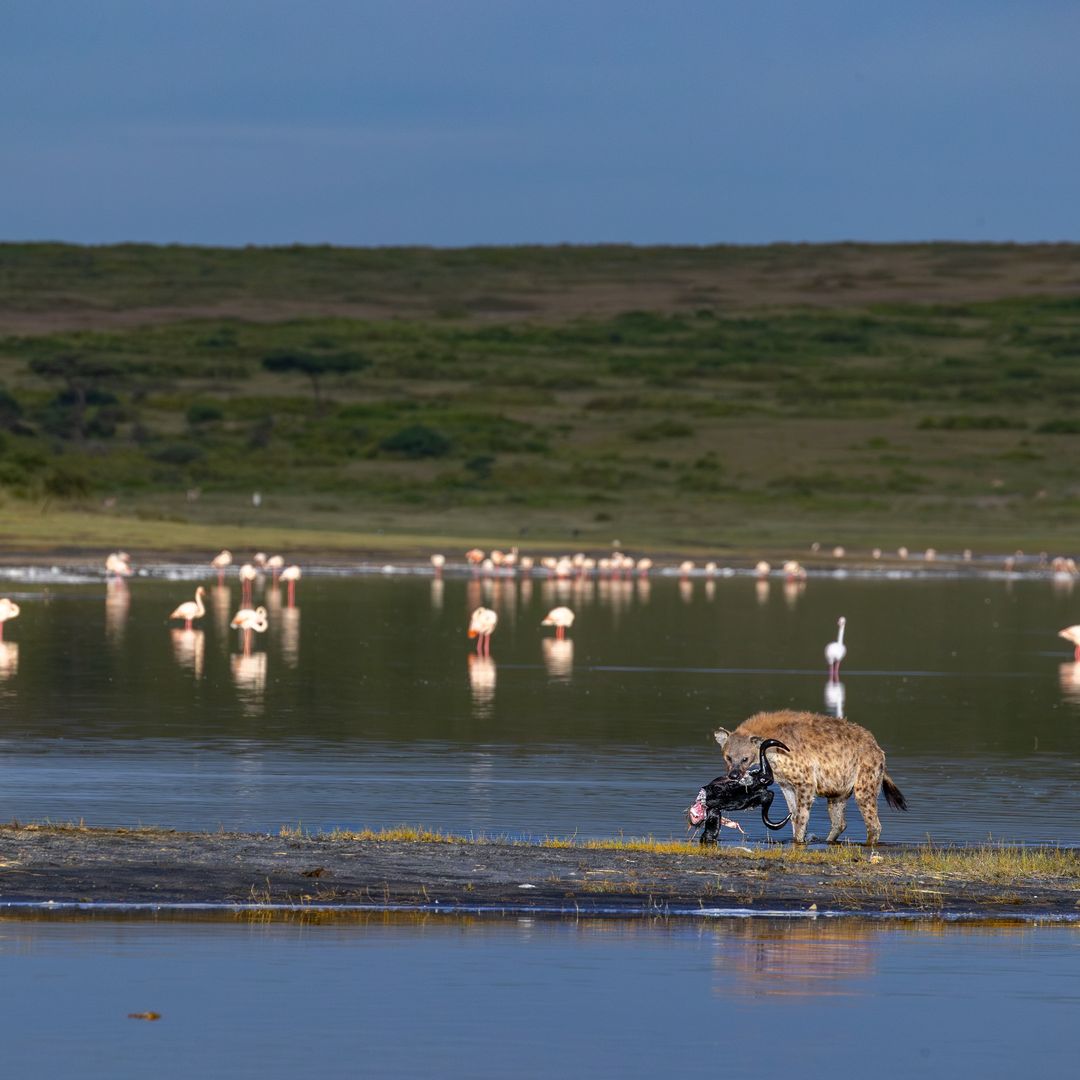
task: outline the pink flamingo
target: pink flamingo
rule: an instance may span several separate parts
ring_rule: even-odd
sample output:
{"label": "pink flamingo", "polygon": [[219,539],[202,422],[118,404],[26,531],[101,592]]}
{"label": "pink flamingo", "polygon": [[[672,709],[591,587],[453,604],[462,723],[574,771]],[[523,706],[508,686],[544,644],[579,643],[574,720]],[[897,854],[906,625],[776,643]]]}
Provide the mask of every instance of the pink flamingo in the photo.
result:
{"label": "pink flamingo", "polygon": [[205,608],[203,604],[203,597],[206,589],[201,585],[196,588],[194,600],[181,603],[170,615],[169,619],[183,619],[185,623],[185,630],[191,630],[193,619],[202,618],[205,614]]}
{"label": "pink flamingo", "polygon": [[18,618],[21,610],[19,605],[8,598],[0,598],[0,641],[3,641],[3,631],[4,623],[10,619]]}
{"label": "pink flamingo", "polygon": [[219,554],[212,559],[210,564],[213,569],[217,570],[218,576],[218,584],[223,586],[225,570],[233,563],[233,556],[229,550],[223,549]]}
{"label": "pink flamingo", "polygon": [[561,640],[565,638],[566,630],[572,626],[576,615],[569,607],[560,606],[551,610],[541,622],[541,626],[554,626],[556,630],[556,639]]}
{"label": "pink flamingo", "polygon": [[284,566],[284,558],[280,555],[274,555],[267,558],[265,565],[272,572],[272,585],[276,587],[279,579],[279,576]]}
{"label": "pink flamingo", "polygon": [[130,556],[124,552],[117,552],[109,555],[106,560],[105,566],[107,574],[113,574],[117,581],[122,582],[124,578],[131,576],[132,570],[130,563]]}
{"label": "pink flamingo", "polygon": [[498,620],[498,614],[489,608],[479,607],[472,612],[468,632],[468,637],[477,639],[476,653],[480,656],[490,656],[490,639],[496,627]]}
{"label": "pink flamingo", "polygon": [[251,636],[253,632],[261,633],[266,631],[268,627],[267,613],[265,607],[252,608],[242,608],[232,618],[230,626],[243,631],[243,651],[245,656],[249,656],[251,652]]}
{"label": "pink flamingo", "polygon": [[242,604],[246,607],[250,607],[252,600],[252,584],[258,575],[258,572],[255,566],[249,563],[245,563],[239,569],[238,575],[242,585]]}
{"label": "pink flamingo", "polygon": [[827,645],[825,652],[826,659],[830,666],[830,681],[836,683],[839,679],[839,670],[841,662],[845,658],[847,650],[843,640],[846,623],[846,617],[840,617],[838,621],[839,630],[837,639]]}
{"label": "pink flamingo", "polygon": [[1064,639],[1074,645],[1074,660],[1080,664],[1080,623],[1063,629],[1058,632],[1058,636]]}
{"label": "pink flamingo", "polygon": [[287,606],[291,608],[295,606],[295,588],[302,575],[301,568],[295,564],[287,567],[280,573],[280,580],[288,582]]}

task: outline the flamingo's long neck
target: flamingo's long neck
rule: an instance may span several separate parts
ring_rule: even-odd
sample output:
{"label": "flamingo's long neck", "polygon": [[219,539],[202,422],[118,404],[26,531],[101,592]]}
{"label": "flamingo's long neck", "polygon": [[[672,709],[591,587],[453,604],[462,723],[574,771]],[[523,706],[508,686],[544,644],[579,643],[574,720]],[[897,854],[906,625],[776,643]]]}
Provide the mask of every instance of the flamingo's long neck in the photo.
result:
{"label": "flamingo's long neck", "polygon": [[195,600],[197,615],[196,617],[201,618],[205,615],[205,609],[202,598],[203,594],[201,590],[197,590],[195,596]]}
{"label": "flamingo's long neck", "polygon": [[837,643],[843,645],[844,634],[846,627],[846,623],[842,621],[839,625],[839,630],[838,634]]}

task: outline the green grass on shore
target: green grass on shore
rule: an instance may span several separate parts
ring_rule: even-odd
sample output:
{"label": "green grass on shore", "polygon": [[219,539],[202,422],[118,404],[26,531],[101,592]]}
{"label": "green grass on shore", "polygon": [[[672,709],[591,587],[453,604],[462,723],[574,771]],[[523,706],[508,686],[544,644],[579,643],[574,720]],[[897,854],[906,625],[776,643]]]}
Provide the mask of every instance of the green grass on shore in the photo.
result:
{"label": "green grass on shore", "polygon": [[[0,499],[14,544],[114,542],[206,550],[238,531],[265,547],[408,549],[413,540],[611,542],[662,550],[801,547],[811,541],[885,547],[1068,548],[1080,507],[1073,463],[1080,448],[1080,303],[1074,295],[1080,257],[1073,248],[959,245],[783,247],[759,249],[518,249],[448,252],[422,250],[74,248],[52,245],[0,245]],[[339,367],[318,380],[267,369],[264,359],[284,356],[301,366]],[[468,289],[480,289],[488,306],[463,302]]]}

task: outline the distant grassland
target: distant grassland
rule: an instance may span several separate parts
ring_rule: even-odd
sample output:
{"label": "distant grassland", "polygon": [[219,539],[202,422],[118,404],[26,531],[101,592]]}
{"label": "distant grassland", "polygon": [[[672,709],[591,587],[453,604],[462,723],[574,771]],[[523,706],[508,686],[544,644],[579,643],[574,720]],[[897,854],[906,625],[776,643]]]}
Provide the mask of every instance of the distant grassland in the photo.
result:
{"label": "distant grassland", "polygon": [[[174,523],[201,545],[217,526],[504,539],[574,539],[669,548],[798,547],[808,542],[1067,547],[1080,509],[1080,249],[1068,246],[858,246],[739,248],[290,249],[79,248],[56,245],[0,245],[0,490],[20,541],[77,541],[79,513]],[[299,370],[269,371],[263,361],[275,356],[296,368],[336,368],[312,379]]]}

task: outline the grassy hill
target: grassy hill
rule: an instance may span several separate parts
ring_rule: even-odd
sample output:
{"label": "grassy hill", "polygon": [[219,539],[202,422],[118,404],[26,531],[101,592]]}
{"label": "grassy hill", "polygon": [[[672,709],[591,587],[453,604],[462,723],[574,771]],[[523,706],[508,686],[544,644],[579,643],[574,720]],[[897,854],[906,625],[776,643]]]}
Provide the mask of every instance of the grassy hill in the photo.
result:
{"label": "grassy hill", "polygon": [[0,486],[12,540],[56,543],[115,534],[120,517],[160,523],[161,545],[213,542],[216,526],[313,530],[303,542],[336,544],[401,536],[544,540],[713,549],[748,546],[798,549],[816,538],[825,543],[1070,549],[1080,507],[1080,249],[1065,245],[776,246],[763,248],[223,249],[129,246],[88,248],[0,244]]}

